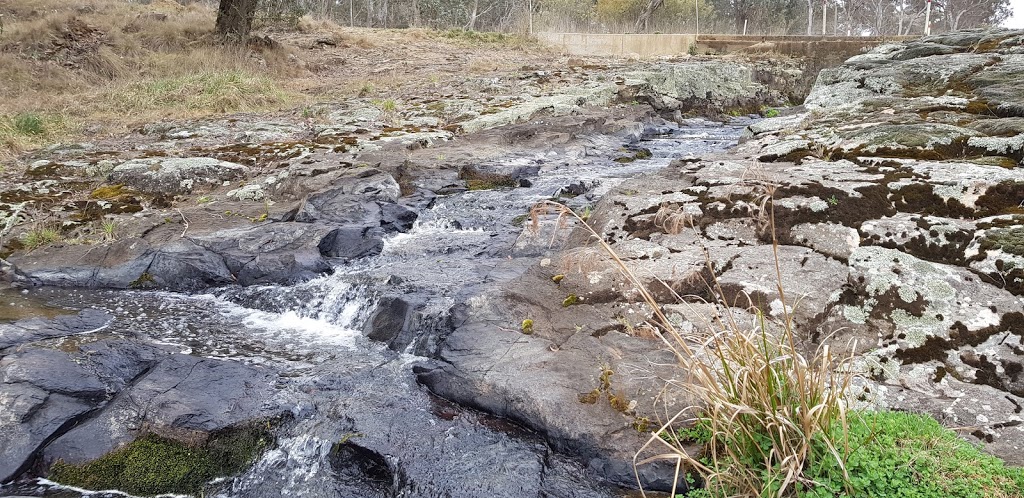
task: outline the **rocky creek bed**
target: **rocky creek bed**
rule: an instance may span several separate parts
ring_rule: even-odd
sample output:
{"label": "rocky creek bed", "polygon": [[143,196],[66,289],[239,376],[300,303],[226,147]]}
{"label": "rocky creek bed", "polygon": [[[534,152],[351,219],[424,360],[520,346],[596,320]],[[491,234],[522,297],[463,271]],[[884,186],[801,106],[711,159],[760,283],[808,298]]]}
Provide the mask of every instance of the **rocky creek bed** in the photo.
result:
{"label": "rocky creek bed", "polygon": [[[699,335],[714,304],[678,302],[674,294],[711,298],[704,283],[713,271],[730,303],[743,296],[772,315],[780,312],[767,216],[773,209],[784,285],[799,301],[793,310],[808,347],[824,341],[860,352],[859,403],[931,413],[1013,464],[1021,464],[1024,340],[1023,174],[1024,100],[1017,83],[1024,72],[1024,32],[959,32],[876,49],[821,74],[805,104],[776,118],[723,125],[683,118],[682,111],[752,108],[785,100],[785,74],[722,61],[592,74],[548,95],[524,97],[444,126],[432,115],[385,116],[374,106],[324,105],[322,122],[268,122],[245,116],[214,122],[153,124],[131,138],[130,151],[103,143],[53,147],[35,154],[22,179],[0,194],[12,235],[46,222],[81,242],[24,247],[6,241],[3,274],[12,321],[0,325],[0,475],[1,493],[41,496],[65,492],[35,478],[56,461],[86,463],[146,434],[207,448],[232,431],[260,429],[261,452],[252,467],[208,490],[222,496],[445,496],[620,496],[635,483],[631,458],[658,419],[687,403],[664,386],[683,374],[644,322],[647,316],[607,257],[578,229],[551,215],[528,219],[530,205],[557,197],[583,214],[660,299],[681,328]],[[670,471],[643,465],[639,477],[650,490],[670,487]]]}

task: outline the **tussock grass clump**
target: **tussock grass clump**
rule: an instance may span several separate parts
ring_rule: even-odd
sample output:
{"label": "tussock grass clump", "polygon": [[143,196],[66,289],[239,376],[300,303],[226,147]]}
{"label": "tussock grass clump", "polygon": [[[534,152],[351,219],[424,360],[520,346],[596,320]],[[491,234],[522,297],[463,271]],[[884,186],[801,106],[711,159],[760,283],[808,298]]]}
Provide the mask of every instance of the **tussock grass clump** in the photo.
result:
{"label": "tussock grass clump", "polygon": [[33,113],[22,113],[16,115],[10,119],[10,127],[14,133],[29,136],[36,136],[45,134],[46,128],[43,119],[40,115]]}
{"label": "tussock grass clump", "polygon": [[664,427],[672,427],[679,423],[696,423],[706,431],[705,454],[689,455],[682,440],[652,438],[648,444],[660,443],[667,452],[648,458],[673,460],[698,472],[712,496],[785,496],[811,482],[804,470],[819,458],[834,463],[841,479],[845,479],[845,460],[849,449],[844,443],[847,424],[843,394],[851,376],[843,373],[837,358],[824,345],[807,358],[795,344],[793,327],[788,317],[781,324],[768,318],[758,308],[750,308],[755,317],[752,324],[741,323],[731,316],[715,317],[716,332],[694,348],[673,330],[662,336],[692,375],[689,381],[680,387],[691,393],[699,402],[680,413]]}
{"label": "tussock grass clump", "polygon": [[[656,336],[675,354],[680,369],[688,374],[683,382],[670,381],[669,386],[690,394],[693,402],[660,425],[634,459],[635,466],[666,460],[676,463],[676,483],[688,482],[688,497],[831,497],[903,496],[929,498],[994,496],[1004,498],[1024,497],[1024,469],[1006,468],[999,459],[987,456],[927,416],[885,412],[848,411],[844,397],[854,377],[848,359],[836,356],[825,341],[810,353],[799,342],[782,280],[777,239],[773,238],[778,298],[783,302],[781,317],[768,317],[756,305],[736,313],[713,277],[706,283],[712,295],[718,296],[717,308],[724,311],[707,318],[703,334],[683,336],[667,317],[653,295],[620,259],[608,242],[566,206],[548,200],[531,211],[535,227],[539,214],[556,212],[560,219],[575,218],[609,256],[652,312],[651,325],[657,328]],[[766,196],[764,214],[771,233],[776,232],[770,195]],[[693,453],[693,442],[702,449]]]}
{"label": "tussock grass clump", "polygon": [[22,112],[7,116],[0,115],[0,153],[4,150],[15,152],[31,147],[41,145],[52,137],[64,132],[67,128],[66,122],[62,116],[32,112]]}
{"label": "tussock grass clump", "polygon": [[48,227],[37,227],[23,234],[21,238],[21,242],[28,250],[32,250],[55,243],[61,240],[60,232],[55,229]]}

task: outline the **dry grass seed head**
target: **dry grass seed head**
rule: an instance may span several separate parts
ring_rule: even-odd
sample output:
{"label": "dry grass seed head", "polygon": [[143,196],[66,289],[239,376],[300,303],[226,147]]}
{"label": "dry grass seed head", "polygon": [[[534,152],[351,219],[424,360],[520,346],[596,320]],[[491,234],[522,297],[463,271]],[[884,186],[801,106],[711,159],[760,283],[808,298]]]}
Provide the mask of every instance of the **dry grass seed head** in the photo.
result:
{"label": "dry grass seed head", "polygon": [[655,225],[662,229],[667,234],[674,235],[681,234],[684,229],[693,227],[693,216],[685,211],[686,207],[676,204],[661,205],[655,216]]}

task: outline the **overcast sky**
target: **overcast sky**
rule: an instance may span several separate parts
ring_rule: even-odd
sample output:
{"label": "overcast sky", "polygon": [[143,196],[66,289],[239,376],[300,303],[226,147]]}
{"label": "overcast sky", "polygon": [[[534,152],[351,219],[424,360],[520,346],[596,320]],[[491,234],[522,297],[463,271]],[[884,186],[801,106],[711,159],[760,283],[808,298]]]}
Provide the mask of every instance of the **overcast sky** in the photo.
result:
{"label": "overcast sky", "polygon": [[1010,4],[1013,10],[1013,16],[1007,20],[1004,24],[1007,27],[1024,29],[1024,0],[1010,0]]}

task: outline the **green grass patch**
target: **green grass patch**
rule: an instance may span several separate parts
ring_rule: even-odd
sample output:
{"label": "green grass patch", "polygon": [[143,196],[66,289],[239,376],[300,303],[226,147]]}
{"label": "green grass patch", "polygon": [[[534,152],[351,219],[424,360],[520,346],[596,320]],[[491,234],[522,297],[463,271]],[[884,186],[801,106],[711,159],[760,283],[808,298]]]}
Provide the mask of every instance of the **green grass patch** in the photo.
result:
{"label": "green grass patch", "polygon": [[[838,462],[820,440],[811,446],[811,454],[801,482],[784,495],[802,498],[878,497],[933,498],[1024,498],[1024,468],[1006,466],[1003,462],[964,440],[929,416],[902,412],[857,412],[848,413],[848,444],[842,450],[849,478],[847,482]],[[676,438],[685,441],[707,443],[711,437],[707,422],[694,427],[677,431]],[[683,496],[697,498],[732,496],[737,490],[726,488],[696,489]],[[842,428],[837,425],[832,430],[833,441],[842,441]],[[762,496],[777,496],[778,487],[767,487]],[[746,461],[739,464],[758,466],[760,462]]]}
{"label": "green grass patch", "polygon": [[61,116],[31,112],[24,112],[7,116],[0,115],[0,148],[13,152],[19,152],[24,149],[43,145],[48,141],[65,131],[67,127],[64,120]]}
{"label": "green grass patch", "polygon": [[59,460],[51,468],[50,479],[60,483],[92,490],[117,489],[134,495],[147,496],[169,493],[201,495],[205,484],[216,477],[233,475],[248,467],[260,453],[270,446],[272,439],[268,432],[254,428],[242,428],[213,437],[206,445],[192,446],[151,434],[143,436],[123,447],[96,460],[79,465],[69,464]]}
{"label": "green grass patch", "polygon": [[35,228],[23,234],[20,240],[26,249],[32,250],[61,241],[61,234],[56,229],[45,227]]}
{"label": "green grass patch", "polygon": [[43,117],[35,113],[22,113],[14,116],[11,120],[11,127],[14,132],[22,135],[33,136],[38,136],[46,134],[46,126]]}
{"label": "green grass patch", "polygon": [[150,110],[177,109],[191,112],[218,113],[266,109],[286,103],[289,97],[272,79],[244,70],[225,70],[177,77],[163,78],[133,83],[107,96],[113,108],[126,112],[136,112]]}

